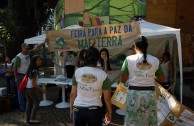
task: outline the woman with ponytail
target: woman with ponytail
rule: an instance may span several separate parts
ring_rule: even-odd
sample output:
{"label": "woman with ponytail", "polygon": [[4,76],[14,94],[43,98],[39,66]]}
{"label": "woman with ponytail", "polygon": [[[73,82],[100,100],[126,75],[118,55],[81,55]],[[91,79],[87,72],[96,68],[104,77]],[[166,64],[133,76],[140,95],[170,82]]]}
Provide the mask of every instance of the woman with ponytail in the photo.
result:
{"label": "woman with ponytail", "polygon": [[40,121],[36,120],[36,112],[38,108],[40,100],[38,95],[37,92],[37,91],[41,91],[42,93],[46,93],[45,89],[42,88],[37,85],[38,79],[38,72],[39,68],[42,64],[42,61],[40,56],[35,55],[31,60],[29,70],[27,72],[28,76],[28,80],[25,91],[26,100],[27,100],[26,117],[26,123],[31,125],[36,124],[42,123]]}
{"label": "woman with ponytail", "polygon": [[130,84],[129,85],[129,90],[127,96],[127,107],[124,124],[126,126],[132,125],[139,126],[157,126],[157,109],[156,98],[155,85],[155,81],[162,82],[164,82],[165,79],[163,73],[162,68],[158,59],[155,57],[151,55],[147,54],[147,49],[148,45],[147,40],[143,35],[142,37],[136,40],[135,41],[134,45],[134,49],[136,53],[135,55],[131,55],[126,58],[123,64],[121,69],[122,73],[121,78],[121,82]]}

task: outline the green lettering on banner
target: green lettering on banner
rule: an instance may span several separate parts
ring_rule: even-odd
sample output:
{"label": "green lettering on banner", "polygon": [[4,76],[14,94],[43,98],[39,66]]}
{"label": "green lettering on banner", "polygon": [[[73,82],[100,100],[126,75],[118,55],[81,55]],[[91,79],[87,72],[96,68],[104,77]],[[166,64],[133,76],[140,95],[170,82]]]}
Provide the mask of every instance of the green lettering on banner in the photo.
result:
{"label": "green lettering on banner", "polygon": [[122,40],[120,35],[118,41],[118,46],[122,46]]}
{"label": "green lettering on banner", "polygon": [[90,39],[89,37],[88,42],[89,47],[90,47],[93,39],[91,37]]}
{"label": "green lettering on banner", "polygon": [[106,48],[105,41],[105,37],[102,37],[101,41],[102,39],[102,42],[101,47],[102,47]]}
{"label": "green lettering on banner", "polygon": [[111,47],[111,37],[107,37],[107,47]]}
{"label": "green lettering on banner", "polygon": [[84,44],[86,48],[89,48],[89,44],[87,40],[87,38],[85,38],[85,44]]}
{"label": "green lettering on banner", "polygon": [[111,37],[104,37],[90,38],[78,39],[78,46],[79,50],[81,48],[88,48],[92,45],[95,40],[98,48],[102,48],[113,47],[122,46],[122,41],[121,36],[113,36]]}
{"label": "green lettering on banner", "polygon": [[112,45],[113,47],[117,46],[116,42],[117,38],[116,36],[112,36]]}
{"label": "green lettering on banner", "polygon": [[79,40],[78,38],[78,48],[81,49],[79,48],[84,48],[83,42],[84,40],[83,39]]}
{"label": "green lettering on banner", "polygon": [[95,38],[97,39],[98,47],[100,47],[100,38]]}

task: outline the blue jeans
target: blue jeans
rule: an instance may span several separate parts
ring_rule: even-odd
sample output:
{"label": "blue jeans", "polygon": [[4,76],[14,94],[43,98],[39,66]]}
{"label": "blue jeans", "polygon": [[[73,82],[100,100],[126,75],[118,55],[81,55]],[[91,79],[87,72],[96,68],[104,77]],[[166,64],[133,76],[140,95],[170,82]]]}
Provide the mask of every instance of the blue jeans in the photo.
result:
{"label": "blue jeans", "polygon": [[25,111],[26,107],[25,93],[24,95],[24,93],[20,93],[18,89],[19,89],[20,84],[22,80],[25,75],[26,74],[17,74],[18,78],[17,90],[18,94],[18,100],[19,110],[21,111]]}
{"label": "blue jeans", "polygon": [[100,107],[94,106],[96,107],[86,107],[88,108],[80,107],[74,107],[73,114],[73,120],[74,126],[102,126],[102,108]]}
{"label": "blue jeans", "polygon": [[12,93],[16,91],[16,86],[14,78],[14,76],[5,76],[5,78],[7,85],[7,92],[8,94]]}

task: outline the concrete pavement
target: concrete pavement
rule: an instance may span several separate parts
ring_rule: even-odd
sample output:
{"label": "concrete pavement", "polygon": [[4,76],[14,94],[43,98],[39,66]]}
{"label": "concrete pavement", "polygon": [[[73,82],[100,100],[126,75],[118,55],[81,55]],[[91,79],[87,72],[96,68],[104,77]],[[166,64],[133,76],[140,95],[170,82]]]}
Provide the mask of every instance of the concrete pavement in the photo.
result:
{"label": "concrete pavement", "polygon": [[[55,105],[58,98],[60,87],[58,86],[50,86],[48,87],[47,88],[47,99],[55,102],[54,103],[54,104],[44,107],[39,107],[39,109],[37,112],[37,120],[43,121],[42,122],[41,124],[37,124],[37,126],[73,126],[72,121],[69,116],[69,108],[64,109],[56,108]],[[0,115],[0,126],[27,126],[27,124],[25,124],[25,119],[26,117],[25,112],[21,112],[16,109],[10,112],[5,112],[1,114]],[[123,116],[116,114],[116,111],[117,107],[113,106],[113,114],[112,123],[108,126],[116,126],[123,125],[123,122],[124,116]]]}

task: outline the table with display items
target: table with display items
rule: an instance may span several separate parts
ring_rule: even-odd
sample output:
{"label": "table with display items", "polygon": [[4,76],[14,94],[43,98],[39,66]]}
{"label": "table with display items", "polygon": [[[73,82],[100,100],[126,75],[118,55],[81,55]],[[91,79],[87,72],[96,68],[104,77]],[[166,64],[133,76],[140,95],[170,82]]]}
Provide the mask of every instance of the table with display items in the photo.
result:
{"label": "table with display items", "polygon": [[[62,102],[55,105],[55,107],[60,108],[67,108],[71,105],[67,102],[65,102],[65,86],[70,85],[71,85],[71,79],[63,78],[59,79],[61,78],[40,78],[38,81],[39,85],[41,82],[43,86],[43,89],[45,89],[45,85],[50,84],[48,83],[59,85],[63,86],[62,87]],[[46,99],[46,94],[43,94],[43,99],[40,103],[39,106],[47,106],[52,104],[53,102]]]}

